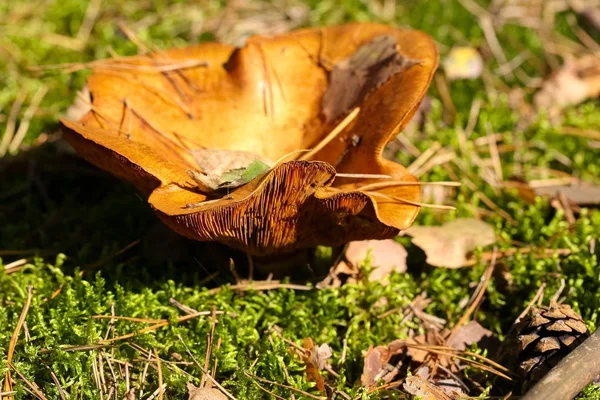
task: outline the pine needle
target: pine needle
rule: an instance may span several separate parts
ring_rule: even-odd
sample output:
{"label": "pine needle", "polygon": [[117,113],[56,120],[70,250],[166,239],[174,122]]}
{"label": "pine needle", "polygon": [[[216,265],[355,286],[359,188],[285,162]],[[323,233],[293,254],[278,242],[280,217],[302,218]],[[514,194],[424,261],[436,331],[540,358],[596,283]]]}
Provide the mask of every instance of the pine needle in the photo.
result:
{"label": "pine needle", "polygon": [[[27,297],[20,315],[15,328],[11,337],[7,354],[7,364],[11,365],[19,335],[25,321],[32,299],[32,286],[27,286]],[[5,375],[5,379],[3,391],[6,392],[10,392],[13,390],[12,385],[12,377],[8,368]],[[9,398],[10,399],[14,398],[11,395]],[[19,373],[15,368],[15,372]]]}
{"label": "pine needle", "polygon": [[[131,338],[137,335],[140,335],[157,329],[166,326],[170,324],[170,322],[166,320],[160,322],[137,331],[113,338],[99,341],[98,344],[106,344],[114,342]],[[210,315],[210,312],[199,312],[197,313],[183,316],[177,319],[177,323],[179,323],[195,318],[199,316]],[[112,316],[108,316],[108,318],[117,318]]]}

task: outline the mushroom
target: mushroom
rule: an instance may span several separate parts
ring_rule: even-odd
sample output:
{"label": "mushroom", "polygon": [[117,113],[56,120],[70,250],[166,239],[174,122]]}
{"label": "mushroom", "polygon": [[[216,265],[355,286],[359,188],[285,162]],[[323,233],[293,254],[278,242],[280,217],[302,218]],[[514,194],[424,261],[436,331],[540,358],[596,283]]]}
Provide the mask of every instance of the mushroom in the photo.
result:
{"label": "mushroom", "polygon": [[188,48],[161,51],[141,56],[117,58],[94,64],[88,85],[92,100],[91,110],[78,121],[61,120],[66,140],[89,162],[127,181],[144,193],[157,216],[176,233],[199,241],[218,241],[256,256],[280,254],[321,245],[337,246],[355,240],[391,238],[410,226],[419,212],[420,190],[418,180],[402,166],[381,157],[384,148],[409,122],[427,91],[439,59],[434,42],[426,33],[374,24],[356,23],[322,28],[304,29],[273,37],[251,37],[241,49],[218,43],[206,43]]}

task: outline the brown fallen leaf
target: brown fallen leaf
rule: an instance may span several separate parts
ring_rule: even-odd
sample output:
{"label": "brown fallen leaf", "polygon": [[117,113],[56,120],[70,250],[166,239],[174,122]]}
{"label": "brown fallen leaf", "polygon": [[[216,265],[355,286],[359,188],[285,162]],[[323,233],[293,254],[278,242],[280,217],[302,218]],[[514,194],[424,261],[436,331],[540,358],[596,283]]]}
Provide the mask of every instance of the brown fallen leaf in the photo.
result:
{"label": "brown fallen leaf", "polygon": [[334,121],[360,104],[364,97],[383,84],[393,75],[420,62],[410,59],[399,53],[396,39],[392,36],[384,35],[375,38],[362,46],[352,55],[336,64],[330,74],[330,82],[322,100],[322,111],[327,122]]}
{"label": "brown fallen leaf", "polygon": [[356,268],[370,255],[371,259],[371,264],[374,268],[369,275],[369,280],[374,281],[382,281],[390,275],[393,271],[401,273],[406,271],[407,267],[406,263],[407,253],[403,246],[392,239],[378,240],[358,241],[352,242],[348,245],[345,255],[347,261]]}
{"label": "brown fallen leaf", "polygon": [[364,357],[364,362],[363,371],[361,375],[361,381],[362,385],[369,388],[375,385],[381,378],[385,372],[389,371],[390,367],[389,363],[391,356],[388,346],[375,346],[377,347],[370,346]]}
{"label": "brown fallen leaf", "polygon": [[458,350],[465,350],[468,346],[481,341],[485,337],[490,337],[494,334],[489,330],[481,326],[477,321],[471,320],[469,323],[458,328],[454,334],[447,342],[447,346],[451,347]]}
{"label": "brown fallen leaf", "polygon": [[213,388],[201,387],[197,387],[188,381],[187,385],[188,393],[188,400],[227,400],[227,398],[222,392],[217,389]]}
{"label": "brown fallen leaf", "polygon": [[570,105],[576,105],[588,99],[600,96],[600,58],[596,55],[588,55],[578,59],[570,58],[566,58],[563,66],[548,77],[543,84],[541,89],[534,96],[534,104],[538,109],[542,108],[550,111],[551,115]]}
{"label": "brown fallen leaf", "polygon": [[460,218],[449,222],[441,226],[414,226],[406,230],[406,234],[410,235],[413,243],[424,251],[427,257],[426,262],[435,267],[459,268],[466,264],[468,255],[471,251],[480,246],[486,246],[495,243],[496,237],[492,226],[480,220],[472,218]]}

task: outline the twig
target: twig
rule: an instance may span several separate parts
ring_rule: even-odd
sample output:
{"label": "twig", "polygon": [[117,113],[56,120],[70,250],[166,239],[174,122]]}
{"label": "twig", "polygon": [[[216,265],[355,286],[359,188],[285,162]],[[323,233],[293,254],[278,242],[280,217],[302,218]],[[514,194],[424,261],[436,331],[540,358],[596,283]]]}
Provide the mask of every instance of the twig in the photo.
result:
{"label": "twig", "polygon": [[536,384],[526,393],[522,400],[535,400],[539,399],[550,400],[555,400],[572,399],[587,385],[600,374],[600,357],[597,356],[600,352],[600,330],[596,330],[593,334],[564,358],[553,368]]}
{"label": "twig", "polygon": [[[15,349],[21,329],[25,321],[32,299],[32,286],[27,286],[27,296],[22,310],[10,340],[7,355],[7,364],[11,365],[14,354]],[[10,368],[6,370],[3,392],[10,392],[13,390],[12,385],[12,380],[10,372]],[[15,369],[15,372],[19,373]]]}

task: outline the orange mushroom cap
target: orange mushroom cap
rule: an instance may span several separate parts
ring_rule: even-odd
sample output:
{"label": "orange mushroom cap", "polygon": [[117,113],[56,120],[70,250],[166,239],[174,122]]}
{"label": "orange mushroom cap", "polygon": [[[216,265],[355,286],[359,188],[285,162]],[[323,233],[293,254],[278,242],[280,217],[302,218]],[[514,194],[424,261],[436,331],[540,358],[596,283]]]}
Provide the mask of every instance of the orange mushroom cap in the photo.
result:
{"label": "orange mushroom cap", "polygon": [[[259,256],[288,252],[317,245],[337,245],[356,240],[391,238],[411,225],[419,211],[420,189],[415,178],[404,167],[382,157],[383,149],[409,122],[427,91],[438,62],[436,46],[429,36],[419,31],[398,29],[378,24],[348,24],[323,28],[300,30],[274,37],[251,37],[243,48],[210,42],[189,48],[168,50],[142,56],[120,58],[96,65],[88,82],[93,108],[78,122],[62,120],[65,137],[82,156],[95,165],[130,182],[147,195],[149,203],[161,220],[178,233],[192,239],[218,241]],[[254,153],[265,159],[274,160],[298,150],[315,148],[352,110],[330,122],[323,113],[323,98],[331,82],[329,65],[338,65],[365,44],[383,35],[394,37],[399,54],[416,63],[390,76],[359,99],[357,114],[337,135],[305,159],[280,162],[259,177],[221,197],[213,198],[202,191],[186,172],[198,167],[193,155],[193,149],[241,150]],[[336,173],[389,175],[391,179],[372,179],[336,178]]]}

